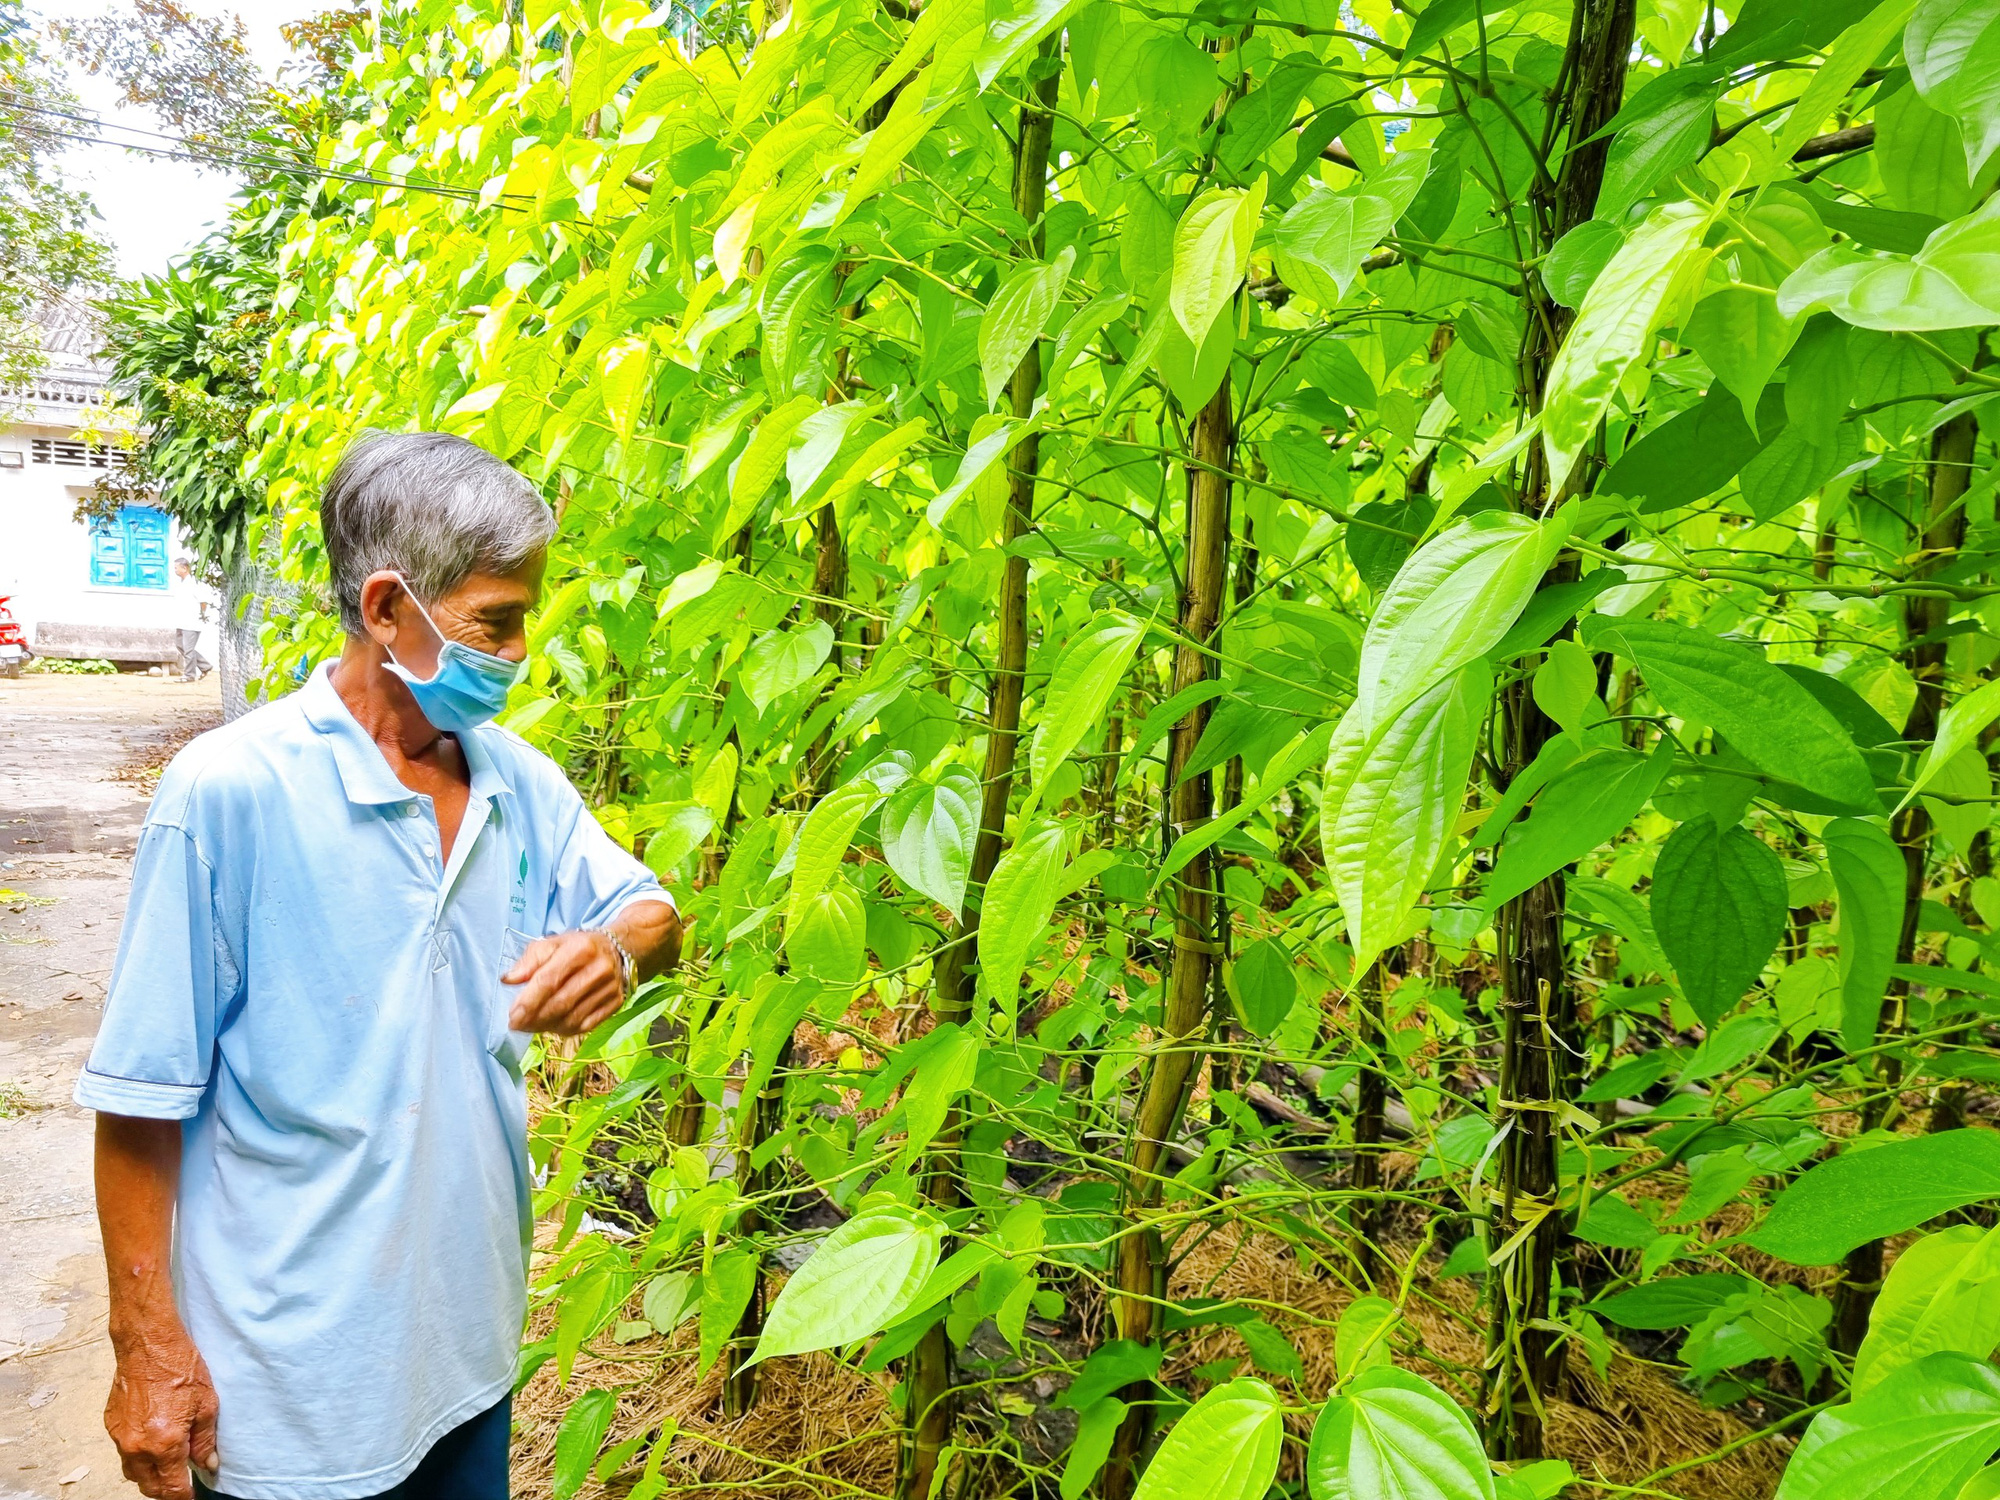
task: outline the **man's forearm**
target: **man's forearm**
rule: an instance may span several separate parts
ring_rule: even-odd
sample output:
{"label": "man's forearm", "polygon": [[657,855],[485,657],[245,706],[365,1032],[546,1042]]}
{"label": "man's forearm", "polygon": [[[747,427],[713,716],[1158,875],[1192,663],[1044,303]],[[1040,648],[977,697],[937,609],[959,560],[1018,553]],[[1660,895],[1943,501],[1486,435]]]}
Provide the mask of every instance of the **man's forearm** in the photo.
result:
{"label": "man's forearm", "polygon": [[116,1363],[104,1424],[120,1454],[124,1475],[152,1500],[194,1500],[189,1464],[211,1471],[217,1466],[215,1427],[219,1404],[207,1368],[187,1333],[174,1302],[171,1275],[172,1235],[182,1147],[180,1122],[98,1114],[95,1169],[99,1220],[106,1254],[110,1293],[109,1329]]}
{"label": "man's forearm", "polygon": [[162,1327],[178,1331],[179,1320],[173,1299],[170,1268],[174,1206],[181,1160],[181,1123],[99,1113],[96,1132],[95,1175],[98,1214],[108,1270],[110,1299],[109,1330],[115,1349],[143,1340]]}
{"label": "man's forearm", "polygon": [[680,960],[683,929],[675,909],[668,903],[660,901],[640,901],[629,906],[608,926],[633,957],[640,979],[649,978],[673,969]]}

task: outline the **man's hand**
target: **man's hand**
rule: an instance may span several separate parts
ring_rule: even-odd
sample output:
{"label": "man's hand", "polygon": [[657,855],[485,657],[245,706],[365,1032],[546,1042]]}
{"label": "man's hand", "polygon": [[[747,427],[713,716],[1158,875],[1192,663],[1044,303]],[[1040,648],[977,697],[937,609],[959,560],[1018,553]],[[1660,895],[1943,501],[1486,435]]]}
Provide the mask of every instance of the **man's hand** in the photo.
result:
{"label": "man's hand", "polygon": [[212,1474],[217,1464],[215,1436],[218,1402],[206,1365],[177,1320],[142,1337],[130,1336],[118,1341],[116,1370],[105,1414],[105,1425],[120,1454],[124,1476],[152,1500],[193,1500],[189,1462]]}
{"label": "man's hand", "polygon": [[624,997],[623,965],[612,942],[603,931],[575,931],[536,940],[527,947],[519,961],[501,977],[503,983],[522,986],[510,1010],[509,1027],[516,1031],[579,1035],[589,1032],[619,1009]]}
{"label": "man's hand", "polygon": [[[519,961],[501,977],[503,983],[522,986],[511,1007],[509,1025],[514,1030],[579,1035],[589,1032],[617,1011],[625,998],[623,966],[613,942],[604,930],[579,930],[530,942]],[[634,959],[641,981],[672,968],[678,963],[685,931],[673,907],[665,901],[645,900],[632,903],[608,925]]]}

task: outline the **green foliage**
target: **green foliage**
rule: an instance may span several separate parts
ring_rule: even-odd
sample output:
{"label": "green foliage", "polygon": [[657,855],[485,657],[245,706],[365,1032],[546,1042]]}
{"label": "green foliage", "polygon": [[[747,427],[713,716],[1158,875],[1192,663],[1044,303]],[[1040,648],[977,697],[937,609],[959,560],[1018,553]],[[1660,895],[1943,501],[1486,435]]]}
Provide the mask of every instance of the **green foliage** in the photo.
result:
{"label": "green foliage", "polygon": [[50,128],[81,108],[41,46],[23,0],[0,0],[0,157],[0,386],[13,387],[26,382],[44,365],[46,356],[38,318],[56,298],[107,280],[112,273],[112,252],[95,227],[96,212],[87,194],[68,183],[57,159],[65,144]]}
{"label": "green foliage", "polygon": [[245,558],[250,524],[260,509],[261,489],[241,476],[252,447],[248,423],[260,400],[259,370],[270,335],[278,250],[300,198],[295,184],[283,178],[276,189],[237,201],[229,222],[158,276],[144,277],[104,304],[113,372],[135,409],[144,433],[133,472],[98,485],[114,503],[125,489],[153,493],[180,525],[196,557],[207,567],[228,569]]}
{"label": "green foliage", "polygon": [[1859,1243],[1912,1229],[1961,1205],[1991,1198],[2000,1190],[2000,1136],[1981,1130],[1959,1130],[1852,1151],[1812,1168],[1782,1193],[1751,1240],[1758,1248],[1795,1264],[1831,1264]]}
{"label": "green foliage", "polygon": [[1245,1378],[1229,1382],[1209,1392],[1177,1421],[1162,1445],[1159,1457],[1142,1478],[1134,1500],[1252,1500],[1266,1493],[1277,1473],[1283,1430],[1283,1408],[1275,1392],[1263,1381]]}
{"label": "green foliage", "polygon": [[[933,1423],[903,1483],[1253,1500],[1273,1482],[1288,1411],[1317,1408],[1306,1479],[1315,1496],[1553,1496],[1568,1471],[1532,1464],[1550,1369],[1612,1360],[1626,1337],[1703,1396],[1797,1426],[1821,1377],[1860,1394],[1817,1417],[1786,1495],[1937,1496],[1970,1482],[1998,1449],[1982,1261],[1932,1252],[1891,1277],[1863,1351],[1874,1243],[2000,1196],[1986,1127],[1954,1128],[1994,1078],[1989,730],[2000,623],[1994,612],[1992,31],[1983,4],[1837,4],[1638,5],[1638,47],[1591,32],[1613,8],[1474,0],[1182,11],[1089,3],[722,5],[694,24],[635,4],[409,2],[364,27],[350,83],[367,107],[321,150],[330,173],[285,224],[244,482],[269,496],[299,604],[271,630],[274,680],[332,649],[313,499],[346,440],[366,425],[452,429],[511,458],[561,513],[531,665],[504,721],[565,765],[608,829],[675,885],[697,934],[688,968],[542,1071],[555,1102],[534,1136],[553,1239],[536,1271],[558,1374],[637,1297],[652,1328],[697,1321],[699,1368],[824,1350],[898,1386],[902,1420]],[[1216,1298],[1199,1265],[1248,1234],[1352,1289],[1330,1391],[1300,1350],[1329,1332],[1265,1297]],[[1015,1427],[1027,1370],[1048,1371],[1079,1426],[1059,1468]],[[1833,1297],[1756,1278],[1740,1243],[1803,1265],[1860,1256]],[[1490,1351],[1476,1369],[1425,1346],[1418,1303]],[[1375,1157],[1392,1145],[1421,1162],[1384,1214]],[[1198,1329],[1228,1348],[1189,1377],[1166,1354]],[[1482,1301],[1440,1311],[1429,1282],[1474,1271]]]}
{"label": "green foliage", "polygon": [[1308,1462],[1308,1483],[1314,1500],[1369,1500],[1378,1496],[1406,1496],[1413,1500],[1491,1500],[1495,1493],[1493,1475],[1470,1419],[1448,1396],[1426,1381],[1396,1369],[1370,1369],[1349,1382],[1323,1409],[1314,1428]]}
{"label": "green foliage", "polygon": [[57,675],[114,675],[119,670],[114,662],[99,658],[74,659],[45,657],[38,657],[24,668],[27,673]]}

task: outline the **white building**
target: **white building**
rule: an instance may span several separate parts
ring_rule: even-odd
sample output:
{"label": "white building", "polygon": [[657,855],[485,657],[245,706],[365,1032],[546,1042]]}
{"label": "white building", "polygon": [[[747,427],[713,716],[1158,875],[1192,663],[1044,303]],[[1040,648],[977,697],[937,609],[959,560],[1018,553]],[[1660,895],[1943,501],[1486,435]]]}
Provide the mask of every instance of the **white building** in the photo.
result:
{"label": "white building", "polygon": [[0,592],[37,656],[107,658],[123,663],[180,661],[178,631],[196,626],[207,589],[176,578],[173,563],[187,552],[177,528],[161,510],[149,504],[126,504],[115,515],[88,523],[78,519],[78,505],[120,459],[121,451],[105,430],[114,423],[107,368],[96,356],[100,336],[86,306],[64,301],[43,315],[43,336],[50,362],[27,387],[0,388]]}

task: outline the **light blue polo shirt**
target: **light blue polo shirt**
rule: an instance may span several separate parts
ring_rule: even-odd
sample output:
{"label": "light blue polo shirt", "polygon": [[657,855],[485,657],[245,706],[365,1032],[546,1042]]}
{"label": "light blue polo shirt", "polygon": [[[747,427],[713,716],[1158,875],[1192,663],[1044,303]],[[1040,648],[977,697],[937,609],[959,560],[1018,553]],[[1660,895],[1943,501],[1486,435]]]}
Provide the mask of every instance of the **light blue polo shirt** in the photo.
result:
{"label": "light blue polo shirt", "polygon": [[320,669],[299,692],[194,741],[169,765],[147,816],[105,1018],[74,1098],[95,1111],[185,1121],[173,1268],[181,1313],[219,1394],[217,1489],[253,1500],[350,1500],[394,1487],[444,1432],[495,1403],[511,1386],[525,1309],[531,1185],[521,1058],[528,1038],[505,1025],[514,992],[498,980],[532,938],[605,924],[634,901],[667,899],[651,874],[605,834],[556,765],[512,733],[489,726],[461,739],[472,775],[468,809],[446,865],[430,800],[402,787]]}

